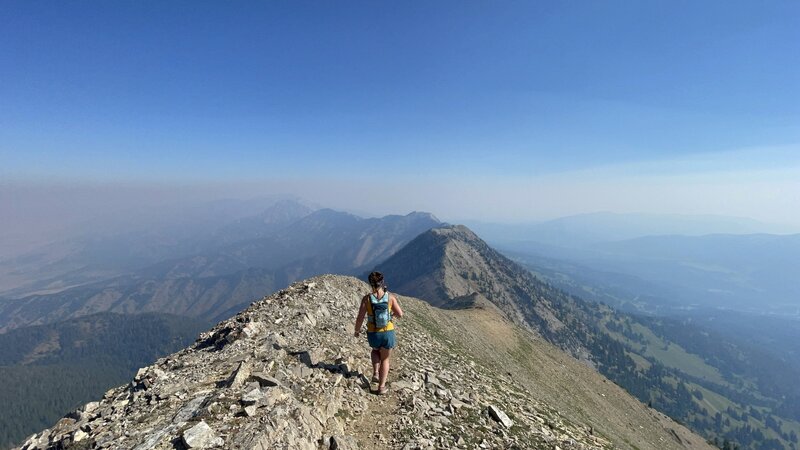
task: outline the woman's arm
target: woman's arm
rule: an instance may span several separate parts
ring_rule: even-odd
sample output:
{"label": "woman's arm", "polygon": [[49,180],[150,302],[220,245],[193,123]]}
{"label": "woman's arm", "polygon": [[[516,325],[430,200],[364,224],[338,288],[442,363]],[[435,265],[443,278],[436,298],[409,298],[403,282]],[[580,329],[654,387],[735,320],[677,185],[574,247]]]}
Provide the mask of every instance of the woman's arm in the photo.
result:
{"label": "woman's arm", "polygon": [[360,307],[357,316],[354,331],[354,336],[357,337],[359,336],[361,329],[366,313],[366,305],[365,301],[366,297],[362,298]]}
{"label": "woman's arm", "polygon": [[395,314],[398,318],[402,318],[404,314],[401,308],[397,299],[394,295],[390,295],[390,299],[392,302],[391,309],[394,316]]}

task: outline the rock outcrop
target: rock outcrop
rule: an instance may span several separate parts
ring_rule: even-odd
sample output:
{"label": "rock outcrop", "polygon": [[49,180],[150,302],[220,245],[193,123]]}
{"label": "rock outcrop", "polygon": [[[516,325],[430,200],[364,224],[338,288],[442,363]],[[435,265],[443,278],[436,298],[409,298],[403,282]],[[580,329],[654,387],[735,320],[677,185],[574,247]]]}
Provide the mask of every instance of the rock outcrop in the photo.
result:
{"label": "rock outcrop", "polygon": [[[185,448],[285,449],[426,448],[525,448],[596,449],[616,447],[600,430],[564,416],[520,385],[506,378],[504,369],[475,357],[430,323],[437,321],[424,312],[432,307],[412,298],[399,298],[409,312],[407,319],[398,319],[398,347],[394,354],[388,395],[374,395],[366,339],[352,337],[353,321],[361,295],[369,288],[356,278],[327,275],[296,283],[251,305],[248,309],[201,335],[194,345],[140,370],[129,384],[109,390],[100,401],[87,404],[60,420],[55,426],[28,438],[21,449],[60,449],[122,448],[139,450]],[[671,441],[658,448],[683,448]]]}

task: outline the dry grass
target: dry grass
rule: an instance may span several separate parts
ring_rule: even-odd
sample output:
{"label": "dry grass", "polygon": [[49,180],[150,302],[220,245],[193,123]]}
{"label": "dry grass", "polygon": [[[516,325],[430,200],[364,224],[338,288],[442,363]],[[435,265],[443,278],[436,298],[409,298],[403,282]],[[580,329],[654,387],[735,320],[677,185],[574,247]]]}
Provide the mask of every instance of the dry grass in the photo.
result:
{"label": "dry grass", "polygon": [[[642,403],[590,367],[573,358],[528,330],[524,330],[505,320],[499,310],[491,305],[459,310],[441,310],[414,299],[402,299],[411,316],[425,317],[425,327],[439,338],[448,341],[454,351],[467,352],[476,363],[498,373],[498,382],[514,384],[533,398],[549,405],[570,422],[593,427],[596,433],[610,440],[619,448],[658,449],[712,448],[699,436]],[[669,430],[674,430],[683,442],[679,443]]]}

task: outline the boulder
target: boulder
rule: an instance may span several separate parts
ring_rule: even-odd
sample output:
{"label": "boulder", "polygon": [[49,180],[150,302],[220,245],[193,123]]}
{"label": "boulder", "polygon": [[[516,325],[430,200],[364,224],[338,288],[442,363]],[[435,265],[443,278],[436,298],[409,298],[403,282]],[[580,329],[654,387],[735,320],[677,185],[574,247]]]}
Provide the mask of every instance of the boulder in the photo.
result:
{"label": "boulder", "polygon": [[357,442],[355,440],[352,436],[345,436],[338,435],[330,437],[330,450],[357,450],[358,448]]}
{"label": "boulder", "polygon": [[244,409],[244,413],[249,417],[251,417],[255,415],[258,408],[258,406],[254,404],[243,407],[245,408]]}
{"label": "boulder", "polygon": [[186,404],[177,412],[173,418],[172,423],[178,424],[186,422],[197,415],[201,408],[207,396],[200,396],[190,401]]}
{"label": "boulder", "polygon": [[214,447],[218,447],[224,445],[224,442],[203,420],[194,426],[184,431],[182,437],[184,445],[189,449],[200,449]]}
{"label": "boulder", "polygon": [[280,334],[276,333],[271,333],[268,337],[266,341],[267,345],[275,350],[285,348],[287,344],[286,340]]}
{"label": "boulder", "polygon": [[79,442],[83,440],[88,437],[87,433],[79,429],[73,435],[73,442]]}
{"label": "boulder", "polygon": [[260,333],[263,329],[263,325],[259,322],[251,322],[243,327],[242,331],[242,335],[247,338],[251,338],[255,336]]}
{"label": "boulder", "polygon": [[262,387],[274,387],[279,385],[280,383],[278,380],[262,372],[254,372],[249,375],[248,381],[256,381]]}
{"label": "boulder", "polygon": [[260,388],[256,388],[247,392],[243,395],[241,399],[241,403],[245,405],[253,405],[258,403],[265,399],[265,396],[263,392]]}
{"label": "boulder", "polygon": [[506,428],[511,428],[513,425],[513,421],[501,410],[493,405],[488,405],[488,411],[490,415],[493,419],[497,421]]}
{"label": "boulder", "polygon": [[232,388],[241,387],[247,380],[251,373],[251,366],[247,361],[242,361],[231,375],[228,380],[227,385]]}

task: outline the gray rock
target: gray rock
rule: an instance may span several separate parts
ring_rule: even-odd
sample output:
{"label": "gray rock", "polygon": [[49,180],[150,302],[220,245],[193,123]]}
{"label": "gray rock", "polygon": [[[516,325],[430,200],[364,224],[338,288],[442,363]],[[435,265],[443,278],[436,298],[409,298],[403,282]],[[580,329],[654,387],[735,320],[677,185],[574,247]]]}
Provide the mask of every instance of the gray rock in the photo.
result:
{"label": "gray rock", "polygon": [[249,377],[251,372],[251,365],[247,361],[243,361],[239,363],[237,368],[231,375],[228,380],[227,385],[232,388],[241,387]]}
{"label": "gray rock", "polygon": [[265,399],[265,396],[263,392],[260,388],[256,388],[249,391],[243,395],[241,399],[241,403],[245,405],[253,405],[258,403]]}
{"label": "gray rock", "polygon": [[95,401],[96,402],[90,402],[85,405],[82,410],[83,412],[87,413],[91,413],[98,409],[100,405],[100,403]]}
{"label": "gray rock", "polygon": [[493,405],[488,405],[488,411],[490,415],[493,419],[497,421],[506,428],[511,428],[513,425],[513,421],[501,410]]}
{"label": "gray rock", "polygon": [[451,405],[453,409],[457,410],[462,408],[466,406],[466,404],[462,402],[455,398],[452,398],[450,402],[450,406]]}
{"label": "gray rock", "polygon": [[104,432],[99,435],[95,437],[95,446],[98,448],[109,448],[114,440],[114,435],[110,432]]}
{"label": "gray rock", "polygon": [[278,333],[271,333],[267,339],[267,345],[272,348],[277,350],[278,349],[282,349],[286,347],[287,343],[285,339]]}
{"label": "gray rock", "polygon": [[290,396],[289,392],[280,387],[276,387],[276,388],[268,390],[262,403],[267,406],[272,406],[284,400]]}
{"label": "gray rock", "polygon": [[201,408],[207,396],[201,396],[192,400],[179,410],[177,414],[173,418],[172,423],[178,424],[183,423],[189,420],[197,415]]}
{"label": "gray rock", "polygon": [[148,372],[148,368],[146,367],[144,368],[139,368],[134,378],[134,381],[138,382],[144,379]]}
{"label": "gray rock", "polygon": [[245,414],[249,417],[251,417],[255,415],[257,411],[258,407],[257,405],[253,404],[246,406],[243,408]]}
{"label": "gray rock", "polygon": [[262,387],[274,387],[280,385],[280,382],[276,379],[262,372],[254,372],[250,374],[249,380],[255,381]]}
{"label": "gray rock", "polygon": [[295,377],[299,379],[305,378],[309,376],[313,373],[313,369],[312,369],[305,365],[298,364],[291,368],[291,374]]}
{"label": "gray rock", "polygon": [[242,335],[247,338],[251,338],[259,334],[263,329],[263,325],[259,322],[249,322],[242,330]]}
{"label": "gray rock", "polygon": [[73,442],[79,442],[87,438],[88,434],[85,432],[79,429],[73,435]]}
{"label": "gray rock", "polygon": [[409,390],[411,391],[416,390],[414,384],[410,382],[401,380],[402,381],[398,381],[391,383],[391,387],[396,390]]}
{"label": "gray rock", "polygon": [[185,446],[190,449],[200,449],[212,447],[216,447],[224,445],[224,442],[203,420],[189,429],[183,432],[182,438]]}
{"label": "gray rock", "polygon": [[443,389],[445,388],[434,374],[427,372],[425,376],[425,381],[428,385],[433,387],[433,389]]}
{"label": "gray rock", "polygon": [[330,438],[330,450],[357,450],[358,446],[356,440],[351,436],[345,436],[337,435]]}
{"label": "gray rock", "polygon": [[134,446],[134,450],[149,450],[154,448],[165,436],[170,435],[177,427],[173,424],[149,434],[145,439],[145,440],[135,447]]}

